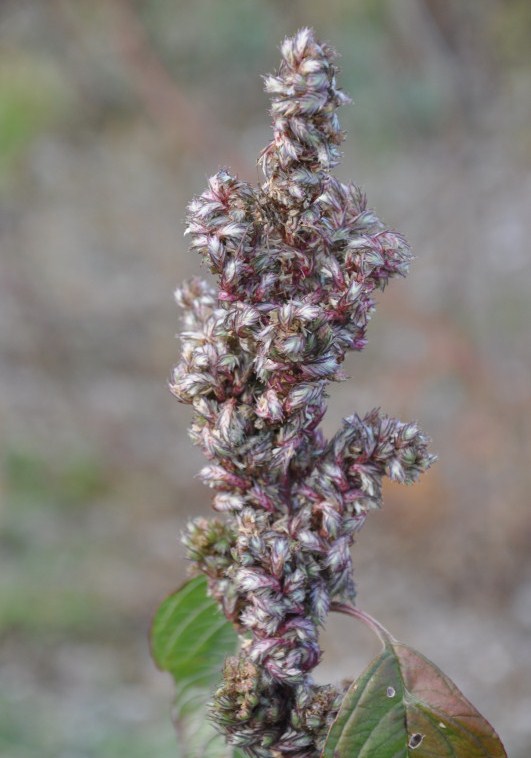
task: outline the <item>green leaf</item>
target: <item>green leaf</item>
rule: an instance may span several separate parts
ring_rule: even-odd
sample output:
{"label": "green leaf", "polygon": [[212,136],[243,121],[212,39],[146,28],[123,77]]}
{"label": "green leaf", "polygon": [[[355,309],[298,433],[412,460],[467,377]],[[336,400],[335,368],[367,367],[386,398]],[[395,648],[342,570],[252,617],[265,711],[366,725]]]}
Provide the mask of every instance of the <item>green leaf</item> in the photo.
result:
{"label": "green leaf", "polygon": [[207,583],[204,575],[188,581],[178,590],[163,601],[154,618],[151,634],[152,652],[157,666],[162,670],[171,673],[177,686],[177,700],[185,699],[187,691],[198,689],[211,689],[219,679],[224,659],[235,651],[237,644],[237,636],[232,626],[220,612],[215,601],[207,596]]}
{"label": "green leaf", "polygon": [[207,583],[205,577],[199,576],[187,582],[163,602],[156,613],[151,629],[151,645],[153,657],[158,667],[172,675],[176,685],[176,695],[174,717],[187,758],[226,758],[229,750],[223,739],[214,729],[205,713],[211,691],[219,681],[224,659],[236,651],[238,640],[235,631],[219,610],[216,602],[207,596]]}
{"label": "green leaf", "polygon": [[382,653],[372,661],[356,682],[347,691],[337,717],[329,731],[322,758],[463,758],[507,758],[503,745],[491,725],[486,721],[446,675],[417,651],[389,637]]}

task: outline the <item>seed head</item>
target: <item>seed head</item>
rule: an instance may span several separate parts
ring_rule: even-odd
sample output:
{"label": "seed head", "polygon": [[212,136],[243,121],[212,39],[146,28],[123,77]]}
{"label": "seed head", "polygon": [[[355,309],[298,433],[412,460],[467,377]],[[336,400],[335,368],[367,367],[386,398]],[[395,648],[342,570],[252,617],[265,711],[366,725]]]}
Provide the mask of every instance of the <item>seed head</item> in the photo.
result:
{"label": "seed head", "polygon": [[252,756],[319,756],[328,727],[339,708],[342,690],[314,685],[311,673],[321,658],[318,635],[333,600],[355,598],[350,548],[369,511],[382,505],[382,477],[410,484],[435,460],[427,449],[428,441],[414,424],[405,424],[374,410],[364,416],[351,415],[329,441],[318,427],[326,410],[328,383],[345,379],[340,367],[348,350],[362,351],[377,289],[383,289],[392,278],[406,275],[412,255],[405,238],[383,225],[356,184],[340,182],[329,173],[338,162],[343,135],[335,111],[349,100],[336,84],[335,52],[306,28],[282,43],[280,69],[264,81],[272,102],[273,138],[259,157],[265,180],[256,188],[223,170],[211,178],[207,189],[189,204],[186,234],[217,280],[215,288],[195,277],[177,290],[175,299],[184,312],[181,358],[169,386],[175,397],[195,409],[190,435],[209,460],[199,477],[214,490],[213,507],[225,520],[195,519],[184,537],[194,568],[207,574],[210,592],[239,631],[248,634],[238,657],[228,659],[211,708],[211,718],[231,743]]}

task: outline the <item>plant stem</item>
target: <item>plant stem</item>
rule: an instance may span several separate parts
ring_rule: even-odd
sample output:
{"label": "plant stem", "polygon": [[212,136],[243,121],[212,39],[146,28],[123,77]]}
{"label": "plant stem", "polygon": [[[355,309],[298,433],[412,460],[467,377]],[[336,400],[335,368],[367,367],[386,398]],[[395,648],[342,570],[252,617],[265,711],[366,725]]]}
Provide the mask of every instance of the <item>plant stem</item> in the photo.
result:
{"label": "plant stem", "polygon": [[378,621],[370,615],[360,609],[345,603],[336,602],[332,602],[329,610],[349,615],[361,621],[375,633],[381,641],[384,648],[388,646],[388,644],[396,641],[389,631]]}

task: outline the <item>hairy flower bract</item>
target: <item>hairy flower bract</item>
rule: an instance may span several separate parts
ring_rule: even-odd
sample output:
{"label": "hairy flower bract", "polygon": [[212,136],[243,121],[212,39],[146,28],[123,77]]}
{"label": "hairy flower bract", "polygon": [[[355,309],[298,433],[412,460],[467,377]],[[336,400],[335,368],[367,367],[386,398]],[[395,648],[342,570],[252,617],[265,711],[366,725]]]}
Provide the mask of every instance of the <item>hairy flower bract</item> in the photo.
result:
{"label": "hairy flower bract", "polygon": [[214,696],[210,715],[229,742],[252,756],[318,756],[328,728],[340,705],[343,690],[314,684],[312,671],[320,661],[319,631],[334,600],[354,601],[355,593],[350,548],[369,511],[381,505],[383,476],[410,484],[433,462],[425,437],[414,424],[402,423],[375,410],[346,418],[340,430],[328,441],[320,430],[330,381],[344,379],[341,367],[347,351],[363,349],[376,291],[384,289],[390,279],[407,274],[412,252],[403,237],[380,222],[357,185],[340,183],[331,173],[339,158],[343,136],[335,111],[349,100],[336,84],[335,53],[305,28],[283,43],[279,73],[264,80],[272,102],[273,139],[259,157],[265,180],[254,187],[223,169],[211,178],[206,190],[190,203],[187,226],[191,249],[199,253],[217,279],[216,288],[195,277],[177,290],[176,298],[184,313],[181,359],[172,376],[171,391],[194,410],[191,436],[209,461],[199,475],[214,491],[213,506],[222,518],[193,520],[184,536],[190,559],[208,577],[209,591],[244,637],[239,656],[226,661],[222,684]]}

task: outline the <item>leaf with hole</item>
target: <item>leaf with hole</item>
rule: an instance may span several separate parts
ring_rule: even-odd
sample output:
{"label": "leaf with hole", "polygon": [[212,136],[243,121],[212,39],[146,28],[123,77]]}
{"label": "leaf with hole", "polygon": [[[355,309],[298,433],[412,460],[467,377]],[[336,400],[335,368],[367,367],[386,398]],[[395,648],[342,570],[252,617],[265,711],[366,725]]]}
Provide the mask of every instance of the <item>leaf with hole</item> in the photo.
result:
{"label": "leaf with hole", "polygon": [[337,717],[329,731],[322,758],[431,758],[507,758],[503,745],[493,728],[479,713],[445,674],[417,651],[389,637],[385,642],[383,653],[373,660],[359,678],[347,691]]}
{"label": "leaf with hole", "polygon": [[220,612],[215,601],[207,595],[207,581],[203,575],[186,582],[181,588],[164,600],[155,615],[151,631],[151,645],[153,657],[158,667],[172,675],[176,686],[174,718],[181,739],[186,746],[186,758],[226,758],[229,750],[224,741],[216,732],[206,717],[206,707],[212,690],[220,680],[223,663],[226,657],[235,653],[238,643],[238,638],[232,626]]}

